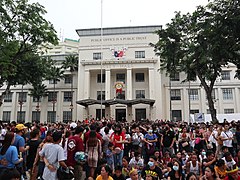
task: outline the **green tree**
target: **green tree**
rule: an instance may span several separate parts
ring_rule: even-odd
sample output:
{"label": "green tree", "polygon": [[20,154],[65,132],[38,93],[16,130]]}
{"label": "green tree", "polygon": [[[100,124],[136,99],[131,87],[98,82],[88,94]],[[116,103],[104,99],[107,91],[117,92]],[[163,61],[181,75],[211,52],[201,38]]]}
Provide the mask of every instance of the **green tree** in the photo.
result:
{"label": "green tree", "polygon": [[72,115],[73,107],[73,78],[74,72],[78,70],[78,55],[74,54],[69,54],[71,55],[66,56],[66,58],[63,62],[62,64],[62,68],[66,70],[69,69],[71,73],[71,79],[72,77],[71,86],[71,102],[70,106],[71,112],[71,116],[74,116]]}
{"label": "green tree", "polygon": [[36,98],[37,102],[37,107],[35,108],[39,109],[39,106],[41,98],[47,96],[48,94],[47,86],[43,84],[41,83],[43,82],[39,82],[37,83],[32,85],[33,87],[32,89],[28,89],[30,90],[30,94],[28,94],[34,98]]}
{"label": "green tree", "polygon": [[160,69],[166,71],[170,76],[177,72],[185,72],[187,77],[185,81],[191,81],[199,79],[206,93],[209,109],[210,110],[213,123],[217,123],[216,110],[214,106],[214,101],[212,97],[212,93],[214,85],[217,79],[221,74],[222,68],[230,63],[236,64],[237,68],[236,75],[238,76],[240,71],[239,54],[240,43],[239,42],[239,32],[237,27],[240,27],[240,19],[239,12],[240,10],[239,1],[230,0],[226,1],[222,0],[216,0],[210,2],[206,7],[200,6],[191,14],[182,15],[179,11],[168,25],[167,24],[165,29],[162,29],[156,32],[159,36],[159,41],[155,44],[151,44],[154,48],[156,53],[160,58],[161,65]]}
{"label": "green tree", "polygon": [[27,0],[1,0],[0,3],[0,76],[0,88],[7,84],[5,90],[0,97],[1,100],[3,95],[9,91],[11,86],[24,83],[29,83],[34,78],[38,78],[35,76],[40,74],[39,70],[31,66],[38,64],[34,61],[40,61],[40,53],[38,50],[39,46],[50,43],[51,44],[57,44],[58,40],[57,36],[52,24],[43,18],[43,17],[46,12],[43,6],[38,3],[34,3],[30,4]]}

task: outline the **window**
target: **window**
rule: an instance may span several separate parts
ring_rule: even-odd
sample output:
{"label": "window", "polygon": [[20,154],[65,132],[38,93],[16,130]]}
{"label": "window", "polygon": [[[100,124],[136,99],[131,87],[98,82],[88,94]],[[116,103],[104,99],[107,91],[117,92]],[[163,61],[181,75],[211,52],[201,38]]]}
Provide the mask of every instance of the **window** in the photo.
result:
{"label": "window", "polygon": [[117,99],[121,99],[125,100],[125,91],[122,91],[122,93],[117,93],[116,98]]}
{"label": "window", "polygon": [[121,82],[125,83],[125,74],[116,74],[116,80],[117,82]]}
{"label": "window", "polygon": [[54,111],[55,112],[52,111],[48,111],[47,116],[48,123],[49,122],[51,123],[56,122],[56,112]]}
{"label": "window", "polygon": [[222,80],[230,80],[230,71],[222,71],[221,74]]}
{"label": "window", "polygon": [[[99,120],[101,119],[101,109],[96,109],[96,119]],[[105,117],[105,109],[102,109],[102,117]]]}
{"label": "window", "polygon": [[181,100],[181,93],[180,89],[173,89],[175,90],[171,90],[170,93],[171,100]]}
{"label": "window", "polygon": [[174,121],[181,121],[182,119],[182,117],[181,110],[172,110],[172,117]]}
{"label": "window", "polygon": [[68,122],[72,120],[72,112],[70,111],[63,111],[63,122]]}
{"label": "window", "polygon": [[233,114],[234,113],[234,109],[224,109],[224,114]]}
{"label": "window", "polygon": [[26,102],[27,98],[27,92],[22,92],[18,93],[18,102]]}
{"label": "window", "polygon": [[48,95],[48,102],[58,101],[57,100],[57,92],[49,92]]}
{"label": "window", "polygon": [[189,92],[189,99],[192,100],[199,100],[198,91],[198,89],[190,89]]}
{"label": "window", "polygon": [[64,78],[64,83],[67,84],[71,84],[73,79],[72,76],[73,75],[65,75]]}
{"label": "window", "polygon": [[222,89],[223,95],[223,100],[232,100],[233,98],[233,94],[232,89],[228,88],[224,88],[226,89]]}
{"label": "window", "polygon": [[199,110],[197,109],[192,109],[194,110],[190,110],[190,114],[200,113],[199,112]]}
{"label": "window", "polygon": [[[101,100],[101,91],[97,91],[97,100]],[[105,100],[105,91],[102,91],[102,100]]]}
{"label": "window", "polygon": [[145,90],[136,90],[136,99],[141,98],[145,98]]}
{"label": "window", "polygon": [[32,111],[32,122],[36,121],[40,122],[40,111]]}
{"label": "window", "polygon": [[4,102],[12,102],[12,97],[13,93],[12,92],[7,94],[4,96]]}
{"label": "window", "polygon": [[136,82],[144,82],[144,73],[136,73]]}
{"label": "window", "polygon": [[146,120],[146,109],[135,109],[135,113],[136,121]]}
{"label": "window", "polygon": [[145,58],[145,51],[135,51],[135,58]]}
{"label": "window", "polygon": [[[101,83],[101,74],[97,74],[97,83]],[[102,74],[102,83],[105,83],[105,74]]]}
{"label": "window", "polygon": [[97,52],[99,53],[93,53],[93,60],[97,60],[102,59],[101,54],[101,52]]}
{"label": "window", "polygon": [[49,79],[49,84],[55,84],[53,83],[57,84],[57,80],[55,80],[51,79],[50,81]]}
{"label": "window", "polygon": [[20,111],[22,112],[18,111],[17,114],[17,122],[25,122],[25,111]]}
{"label": "window", "polygon": [[3,111],[3,115],[2,120],[5,122],[10,122],[11,118],[11,111]]}
{"label": "window", "polygon": [[180,77],[179,73],[175,73],[171,75],[170,80],[173,81],[180,81]]}
{"label": "window", "polygon": [[71,102],[72,100],[72,92],[70,91],[71,92],[67,91],[69,92],[64,92],[64,97],[63,102]]}

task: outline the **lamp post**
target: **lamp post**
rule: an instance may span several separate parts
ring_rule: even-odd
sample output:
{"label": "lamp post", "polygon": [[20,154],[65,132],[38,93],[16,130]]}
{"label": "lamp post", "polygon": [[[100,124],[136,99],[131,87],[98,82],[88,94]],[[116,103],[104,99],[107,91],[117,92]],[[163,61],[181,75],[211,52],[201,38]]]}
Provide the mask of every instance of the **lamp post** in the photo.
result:
{"label": "lamp post", "polygon": [[170,121],[172,121],[172,108],[171,95],[171,76],[169,76],[169,87],[170,101]]}
{"label": "lamp post", "polygon": [[102,119],[103,113],[103,102],[102,104],[103,98],[102,100],[103,96],[102,94],[103,94],[102,88],[103,89],[102,87],[103,83],[103,76],[102,78],[103,74],[102,75],[103,71],[103,66],[102,68],[103,64],[103,53],[102,51],[103,47],[102,49],[103,43],[103,0],[101,0],[101,17],[100,15],[101,19],[101,31],[100,29],[101,33],[101,43],[100,47],[101,55],[101,60],[100,58],[101,62],[101,68],[100,72],[101,80],[100,87],[101,85],[100,89],[101,87],[101,100],[100,104],[101,104],[100,121]]}
{"label": "lamp post", "polygon": [[72,73],[72,77],[71,88],[71,101],[70,105],[71,117],[71,122],[73,119],[72,120],[73,114],[73,75]]}
{"label": "lamp post", "polygon": [[188,86],[189,84],[188,91],[188,97],[189,103],[188,101],[189,104],[189,108],[188,106],[189,112],[189,122],[191,122],[191,104],[190,91],[190,81],[189,79],[189,83]]}

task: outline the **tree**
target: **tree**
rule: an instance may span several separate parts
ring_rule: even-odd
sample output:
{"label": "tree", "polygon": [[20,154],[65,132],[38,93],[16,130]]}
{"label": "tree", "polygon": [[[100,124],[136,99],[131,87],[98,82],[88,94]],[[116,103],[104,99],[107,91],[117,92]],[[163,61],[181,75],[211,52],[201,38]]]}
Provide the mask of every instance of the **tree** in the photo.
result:
{"label": "tree", "polygon": [[24,83],[28,83],[32,81],[32,78],[36,78],[36,75],[39,75],[39,69],[34,69],[30,66],[34,64],[37,65],[35,61],[40,60],[40,55],[38,50],[39,46],[50,43],[51,44],[57,44],[58,40],[57,36],[52,24],[43,18],[43,16],[46,12],[43,6],[38,3],[34,3],[30,4],[27,0],[1,0],[0,3],[0,76],[0,88],[6,84],[5,90],[0,97],[1,100],[4,94],[9,91],[11,86]]}
{"label": "tree", "polygon": [[156,55],[160,56],[161,70],[165,70],[170,76],[177,72],[182,72],[186,73],[186,81],[191,81],[199,79],[206,93],[208,102],[209,110],[210,110],[213,123],[217,123],[216,112],[212,95],[213,87],[216,81],[217,77],[221,75],[222,68],[230,63],[236,64],[237,68],[236,75],[239,76],[240,68],[239,57],[240,55],[239,50],[240,46],[239,39],[239,32],[237,27],[240,27],[240,19],[239,12],[240,8],[239,1],[229,0],[227,1],[221,0],[210,1],[206,7],[200,6],[191,14],[182,15],[179,11],[168,25],[167,24],[165,29],[158,30],[157,33],[159,37],[159,41],[155,44],[151,44],[154,48]]}
{"label": "tree", "polygon": [[28,94],[34,98],[36,98],[37,102],[37,107],[35,108],[39,109],[39,105],[41,98],[48,95],[48,92],[46,87],[48,86],[45,85],[41,83],[43,82],[38,82],[40,83],[33,84],[33,88],[32,89],[28,89],[30,90],[30,94]]}
{"label": "tree", "polygon": [[70,104],[71,111],[71,115],[72,117],[73,103],[73,73],[78,70],[78,56],[75,54],[70,54],[72,55],[68,55],[65,60],[64,62],[63,60],[62,67],[62,68],[66,70],[67,69],[69,69],[71,73],[71,79],[72,77],[71,86],[71,106]]}

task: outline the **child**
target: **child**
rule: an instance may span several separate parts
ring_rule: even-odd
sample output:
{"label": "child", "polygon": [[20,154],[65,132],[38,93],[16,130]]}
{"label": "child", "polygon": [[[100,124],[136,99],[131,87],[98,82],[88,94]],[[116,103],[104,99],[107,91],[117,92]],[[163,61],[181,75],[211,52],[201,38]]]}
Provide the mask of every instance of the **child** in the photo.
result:
{"label": "child", "polygon": [[114,147],[113,143],[109,142],[107,151],[106,152],[106,158],[108,166],[112,169],[114,169],[114,155],[113,157],[114,152],[114,150],[113,152]]}
{"label": "child", "polygon": [[116,166],[114,176],[113,174],[113,179],[116,180],[125,180],[126,179],[124,175],[122,173],[122,167],[120,166]]}

